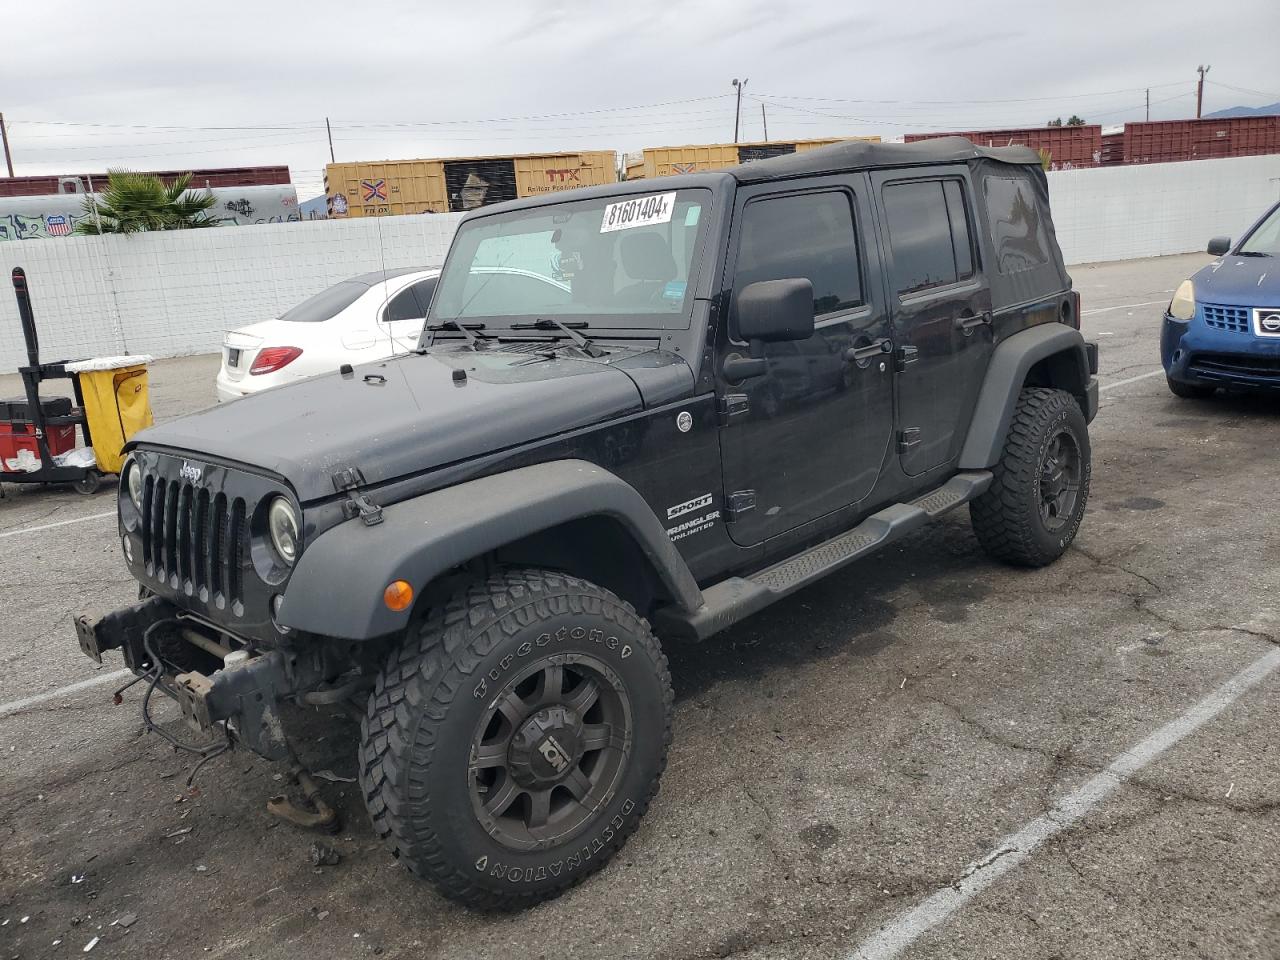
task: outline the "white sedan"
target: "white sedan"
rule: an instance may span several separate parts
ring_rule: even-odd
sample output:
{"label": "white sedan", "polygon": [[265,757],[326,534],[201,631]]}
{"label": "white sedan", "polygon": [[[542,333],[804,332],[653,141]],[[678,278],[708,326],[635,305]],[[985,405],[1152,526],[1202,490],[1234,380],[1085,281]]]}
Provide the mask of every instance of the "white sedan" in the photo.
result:
{"label": "white sedan", "polygon": [[405,268],[367,273],[341,282],[300,303],[277,318],[243,327],[225,335],[221,367],[215,383],[218,401],[227,401],[319,374],[335,371],[344,363],[356,364],[370,362],[410,351],[416,347],[439,275],[439,269]]}

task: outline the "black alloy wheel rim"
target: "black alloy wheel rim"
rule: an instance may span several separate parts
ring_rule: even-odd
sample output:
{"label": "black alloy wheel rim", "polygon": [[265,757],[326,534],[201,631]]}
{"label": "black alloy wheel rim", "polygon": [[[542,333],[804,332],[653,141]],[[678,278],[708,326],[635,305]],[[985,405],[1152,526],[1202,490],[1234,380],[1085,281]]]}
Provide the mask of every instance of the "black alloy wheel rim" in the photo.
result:
{"label": "black alloy wheel rim", "polygon": [[1052,437],[1046,447],[1041,463],[1037,484],[1040,514],[1045,527],[1052,532],[1057,532],[1066,526],[1075,514],[1081,488],[1082,458],[1078,442],[1069,430],[1062,429]]}
{"label": "black alloy wheel rim", "polygon": [[600,660],[586,654],[564,654],[544,658],[527,666],[492,700],[478,724],[471,745],[468,778],[472,808],[480,824],[493,839],[512,850],[535,851],[565,841],[584,829],[613,797],[632,751],[632,715],[630,698],[619,676]]}

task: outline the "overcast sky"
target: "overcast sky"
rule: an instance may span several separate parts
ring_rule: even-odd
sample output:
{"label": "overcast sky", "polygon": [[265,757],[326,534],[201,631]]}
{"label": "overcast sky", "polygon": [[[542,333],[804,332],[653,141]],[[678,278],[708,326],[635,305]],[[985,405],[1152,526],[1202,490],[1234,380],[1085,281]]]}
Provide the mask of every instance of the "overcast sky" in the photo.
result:
{"label": "overcast sky", "polygon": [[332,117],[337,160],[358,160],[590,149],[636,150],[645,146],[732,141],[734,114],[733,77],[748,77],[742,111],[743,139],[762,139],[762,102],[772,139],[983,128],[1035,124],[1073,113],[1103,125],[1143,119],[1146,86],[1153,120],[1194,116],[1196,65],[1210,63],[1204,110],[1280,102],[1280,73],[1274,39],[1280,32],[1280,4],[1274,0],[1043,3],[905,2],[874,4],[757,2],[753,0],[650,4],[640,0],[414,3],[395,0],[184,3],[3,0],[0,110],[7,118],[17,174],[92,172],[111,166],[156,169],[289,163],[302,200],[318,193],[328,153],[323,118]]}

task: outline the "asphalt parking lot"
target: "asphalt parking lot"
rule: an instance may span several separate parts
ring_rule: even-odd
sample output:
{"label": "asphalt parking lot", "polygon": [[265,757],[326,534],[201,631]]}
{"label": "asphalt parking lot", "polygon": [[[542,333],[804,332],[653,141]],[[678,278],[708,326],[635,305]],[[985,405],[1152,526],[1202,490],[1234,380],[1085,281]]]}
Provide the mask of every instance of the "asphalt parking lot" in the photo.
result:
{"label": "asphalt parking lot", "polygon": [[[1275,497],[1280,401],[1241,397],[1179,401],[1166,390],[1156,351],[1160,312],[1178,282],[1207,260],[1194,255],[1071,269],[1083,297],[1086,334],[1102,345],[1102,408],[1093,426],[1093,485],[1088,514],[1074,548],[1055,566],[1034,572],[1002,568],[981,555],[963,510],[869,562],[858,563],[701,646],[669,648],[677,691],[676,737],[661,794],[638,832],[610,867],[560,899],[519,915],[478,915],[444,901],[393,862],[373,837],[351,784],[326,785],[346,816],[338,866],[315,867],[308,856],[315,837],[274,820],[263,808],[281,769],[242,752],[213,760],[187,791],[188,762],[141,728],[138,685],[112,706],[118,657],[97,670],[75,646],[72,613],[103,613],[136,597],[115,543],[113,494],[7,488],[0,506],[0,960],[78,955],[95,937],[94,957],[497,957],[562,958],[1127,957],[1280,957],[1280,508]],[[216,356],[157,362],[151,374],[157,415],[170,417],[211,403]],[[356,727],[292,718],[315,732],[303,756],[311,767],[353,777]],[[0,377],[0,394],[18,393],[16,377]]]}

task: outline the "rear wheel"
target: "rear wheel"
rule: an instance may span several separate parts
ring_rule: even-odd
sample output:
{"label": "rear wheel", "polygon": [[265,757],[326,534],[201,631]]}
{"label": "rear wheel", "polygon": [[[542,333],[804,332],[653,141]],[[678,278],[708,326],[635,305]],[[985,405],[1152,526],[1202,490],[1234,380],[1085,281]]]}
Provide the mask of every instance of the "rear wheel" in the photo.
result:
{"label": "rear wheel", "polygon": [[657,788],[671,736],[672,695],[666,659],[646,623],[623,600],[587,581],[539,570],[504,572],[469,586],[411,630],[380,675],[362,729],[360,780],[375,828],[406,868],[434,883],[445,895],[479,908],[521,907],[554,896],[603,866],[635,829]]}
{"label": "rear wheel", "polygon": [[1213,396],[1216,391],[1215,387],[1186,383],[1167,378],[1168,389],[1176,396],[1185,399],[1206,399]]}
{"label": "rear wheel", "polygon": [[1045,388],[1023,388],[989,489],[970,504],[971,521],[978,540],[990,555],[1010,563],[1033,567],[1047,565],[1066,551],[1080,527],[1088,497],[1091,468],[1091,454],[1086,421],[1075,399],[1064,391]]}

